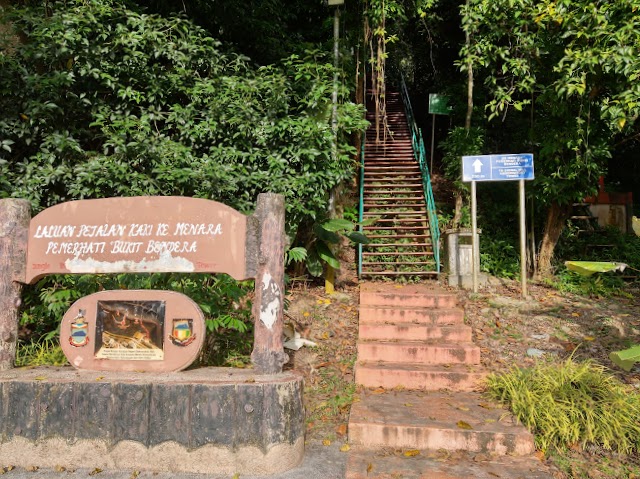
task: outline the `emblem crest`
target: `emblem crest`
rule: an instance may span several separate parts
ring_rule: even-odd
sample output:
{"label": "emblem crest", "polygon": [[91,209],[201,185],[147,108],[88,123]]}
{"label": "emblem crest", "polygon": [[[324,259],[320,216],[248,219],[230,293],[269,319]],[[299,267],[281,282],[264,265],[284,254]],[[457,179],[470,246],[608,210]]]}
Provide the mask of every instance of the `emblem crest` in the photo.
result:
{"label": "emblem crest", "polygon": [[72,346],[77,347],[82,347],[86,345],[89,341],[88,330],[88,324],[85,319],[85,315],[86,311],[82,309],[78,309],[78,313],[71,321],[70,330],[71,328],[71,333],[69,338],[69,342]]}
{"label": "emblem crest", "polygon": [[184,347],[188,345],[196,339],[196,336],[193,332],[193,319],[173,319],[173,325],[172,332],[169,338],[175,345]]}

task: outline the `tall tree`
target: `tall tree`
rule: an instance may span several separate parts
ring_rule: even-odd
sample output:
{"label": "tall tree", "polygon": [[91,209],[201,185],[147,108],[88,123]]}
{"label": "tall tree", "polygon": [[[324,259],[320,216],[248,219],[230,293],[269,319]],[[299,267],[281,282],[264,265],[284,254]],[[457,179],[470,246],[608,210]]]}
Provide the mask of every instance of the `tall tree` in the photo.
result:
{"label": "tall tree", "polygon": [[637,119],[640,113],[640,0],[594,0],[470,0],[462,7],[463,27],[471,42],[462,50],[462,64],[472,64],[490,94],[486,107],[489,119],[505,122],[508,117],[515,117],[528,132],[528,141],[519,147],[533,150],[536,156],[535,198],[547,205],[547,215],[538,257],[538,273],[543,276],[551,273],[553,252],[573,203],[596,191],[598,178],[604,172],[616,138],[638,135]]}

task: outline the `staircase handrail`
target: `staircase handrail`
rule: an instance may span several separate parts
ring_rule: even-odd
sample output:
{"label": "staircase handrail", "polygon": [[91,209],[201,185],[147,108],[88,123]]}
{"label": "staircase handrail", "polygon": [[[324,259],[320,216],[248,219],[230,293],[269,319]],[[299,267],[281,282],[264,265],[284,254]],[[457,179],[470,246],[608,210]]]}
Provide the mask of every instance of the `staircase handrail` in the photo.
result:
{"label": "staircase handrail", "polygon": [[[362,137],[360,155],[360,170],[359,193],[359,202],[358,225],[359,232],[363,233],[364,207],[364,183],[365,161],[365,154],[366,132],[362,132]],[[358,255],[357,269],[358,277],[361,277],[362,271],[362,267],[363,247],[362,243],[358,243],[357,247]]]}
{"label": "staircase handrail", "polygon": [[401,75],[401,93],[406,113],[407,118],[411,131],[413,152],[415,157],[419,164],[423,182],[423,188],[428,215],[435,263],[438,274],[440,271],[440,232],[438,223],[437,212],[435,204],[426,154],[421,129],[418,128],[414,117],[409,95],[404,76],[405,75]]}

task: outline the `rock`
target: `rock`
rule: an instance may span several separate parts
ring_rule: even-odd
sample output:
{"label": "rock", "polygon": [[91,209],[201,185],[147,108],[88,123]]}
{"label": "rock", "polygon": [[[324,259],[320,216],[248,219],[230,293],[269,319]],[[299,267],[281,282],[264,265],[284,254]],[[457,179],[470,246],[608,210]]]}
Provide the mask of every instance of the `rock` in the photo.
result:
{"label": "rock", "polygon": [[548,341],[550,337],[550,335],[545,333],[541,334],[533,334],[530,336],[532,340],[533,339],[543,341]]}
{"label": "rock", "polygon": [[535,348],[529,348],[526,353],[528,356],[533,357],[542,357],[545,353],[545,351]]}

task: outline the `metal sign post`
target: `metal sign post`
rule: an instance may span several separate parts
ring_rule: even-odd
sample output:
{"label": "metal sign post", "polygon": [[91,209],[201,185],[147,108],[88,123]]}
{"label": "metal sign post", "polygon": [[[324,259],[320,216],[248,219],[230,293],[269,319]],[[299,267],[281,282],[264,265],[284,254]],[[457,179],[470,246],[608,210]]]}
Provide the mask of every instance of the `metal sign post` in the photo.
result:
{"label": "metal sign post", "polygon": [[474,293],[478,291],[478,281],[476,261],[479,255],[477,240],[476,181],[519,181],[520,246],[521,264],[521,274],[522,296],[527,297],[526,245],[526,228],[525,191],[524,180],[534,180],[534,163],[532,154],[503,154],[499,155],[462,156],[462,182],[471,182],[472,234],[473,288]]}
{"label": "metal sign post", "polygon": [[449,115],[451,111],[452,107],[449,106],[449,97],[445,95],[432,93],[434,94],[429,94],[429,112],[432,116],[431,148],[430,172],[433,172],[433,167],[435,144],[435,127],[436,115]]}

